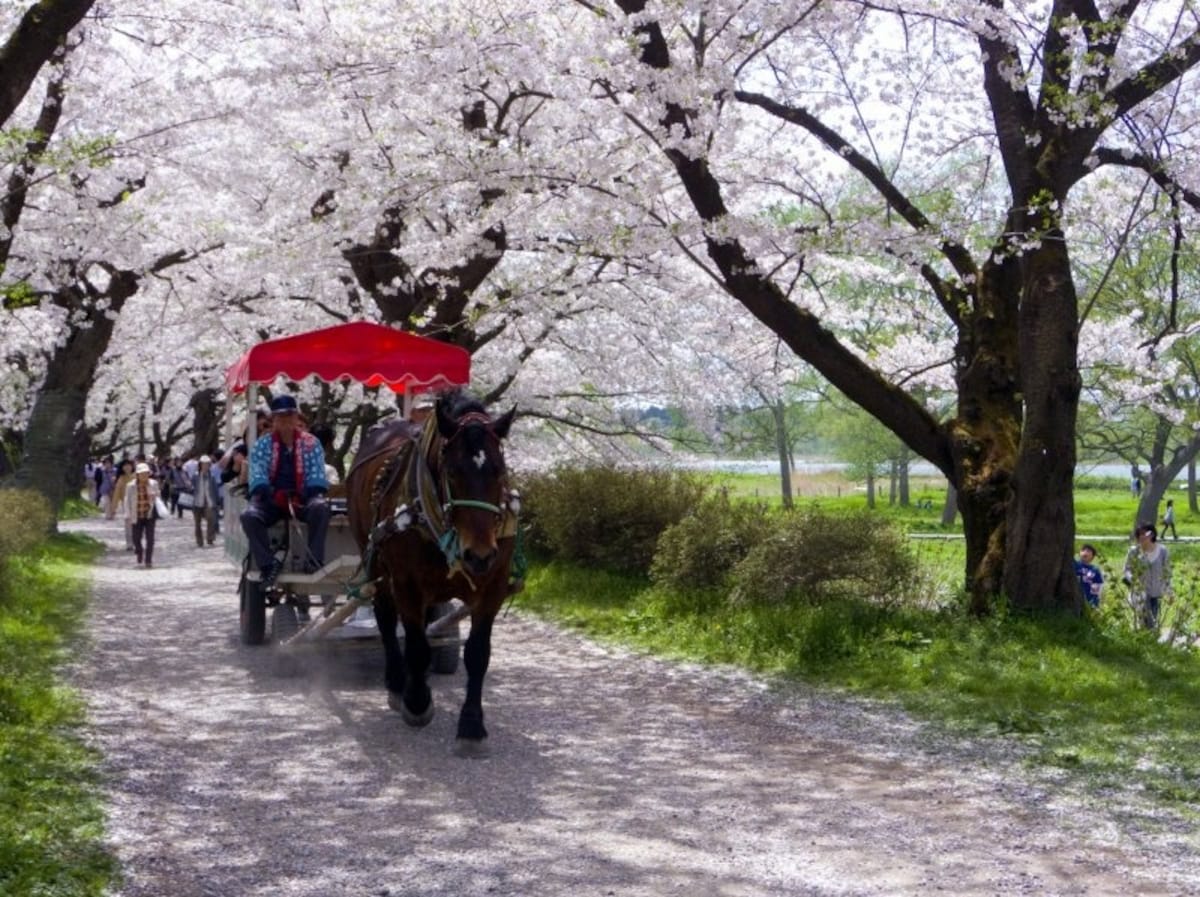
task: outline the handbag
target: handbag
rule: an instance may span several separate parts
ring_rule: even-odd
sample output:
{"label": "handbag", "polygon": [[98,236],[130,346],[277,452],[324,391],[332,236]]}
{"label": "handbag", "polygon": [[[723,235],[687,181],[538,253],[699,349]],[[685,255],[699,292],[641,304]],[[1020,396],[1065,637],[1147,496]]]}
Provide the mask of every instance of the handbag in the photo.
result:
{"label": "handbag", "polygon": [[188,491],[184,491],[179,493],[176,500],[177,506],[184,509],[194,509],[194,493]]}
{"label": "handbag", "polygon": [[170,516],[170,513],[168,508],[161,497],[156,497],[154,501],[154,507],[155,519],[164,519]]}

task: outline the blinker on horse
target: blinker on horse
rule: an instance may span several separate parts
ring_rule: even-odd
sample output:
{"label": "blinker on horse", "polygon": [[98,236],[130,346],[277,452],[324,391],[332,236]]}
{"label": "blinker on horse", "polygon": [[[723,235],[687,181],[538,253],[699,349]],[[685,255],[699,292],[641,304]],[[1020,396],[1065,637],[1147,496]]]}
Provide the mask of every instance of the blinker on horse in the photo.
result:
{"label": "blinker on horse", "polygon": [[[398,419],[370,431],[347,478],[347,507],[351,528],[363,554],[367,578],[376,582],[374,608],[384,650],[389,705],[412,726],[424,726],[433,718],[434,702],[426,678],[432,652],[424,629],[432,606],[457,597],[470,608],[471,628],[462,654],[467,676],[466,695],[458,718],[457,741],[460,753],[480,753],[487,735],[482,710],[483,681],[489,665],[493,622],[507,595],[516,535],[518,496],[510,487],[501,443],[508,434],[516,409],[494,420],[479,401],[463,391],[440,397],[434,413],[421,428]],[[396,635],[397,619],[404,629],[405,643],[403,651]]]}

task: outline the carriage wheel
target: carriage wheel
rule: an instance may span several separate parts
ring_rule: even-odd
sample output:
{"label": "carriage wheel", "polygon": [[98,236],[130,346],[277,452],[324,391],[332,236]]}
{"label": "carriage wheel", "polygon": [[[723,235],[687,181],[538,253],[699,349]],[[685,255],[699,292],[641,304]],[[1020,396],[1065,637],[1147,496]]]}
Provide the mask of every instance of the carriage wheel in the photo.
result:
{"label": "carriage wheel", "polygon": [[241,592],[240,631],[242,643],[248,645],[260,645],[264,641],[266,624],[265,615],[266,601],[264,592],[259,583],[243,578]]}
{"label": "carriage wheel", "polygon": [[295,635],[301,629],[296,607],[290,604],[279,604],[273,609],[271,619],[271,639],[274,644],[273,655],[273,667],[275,676],[292,677],[299,675],[303,668],[294,650],[283,646],[283,642]]}
{"label": "carriage wheel", "polygon": [[280,604],[272,610],[271,629],[271,641],[278,646],[299,632],[300,626],[296,607],[290,604]]}
{"label": "carriage wheel", "polygon": [[[442,635],[445,637],[453,637],[456,643],[432,648],[431,653],[430,668],[433,673],[449,675],[457,672],[460,655],[460,627],[457,625]],[[426,626],[449,613],[453,610],[454,605],[449,602],[444,602],[433,605],[427,614]]]}

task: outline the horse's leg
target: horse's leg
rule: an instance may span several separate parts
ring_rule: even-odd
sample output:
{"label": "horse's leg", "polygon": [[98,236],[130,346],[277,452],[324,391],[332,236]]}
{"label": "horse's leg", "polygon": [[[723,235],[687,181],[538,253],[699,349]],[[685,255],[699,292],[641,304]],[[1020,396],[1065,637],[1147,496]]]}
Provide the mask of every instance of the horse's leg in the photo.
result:
{"label": "horse's leg", "polygon": [[472,620],[470,632],[464,647],[464,664],[467,676],[466,697],[461,709],[457,729],[457,750],[461,755],[483,754],[483,744],[488,735],[483,720],[482,695],[484,679],[490,662],[491,641],[494,613],[486,613]]}
{"label": "horse's leg", "polygon": [[374,613],[385,655],[385,683],[388,693],[388,704],[391,709],[401,711],[401,698],[405,688],[406,680],[403,655],[396,632],[397,616],[393,597],[390,588],[384,587],[381,582],[374,600]]}
{"label": "horse's leg", "polygon": [[431,651],[425,632],[424,613],[419,601],[414,597],[409,599],[415,611],[409,614],[410,606],[406,605],[401,617],[405,634],[405,666],[406,678],[402,704],[400,710],[406,723],[419,728],[429,723],[434,716],[434,705],[431,691],[427,682]]}

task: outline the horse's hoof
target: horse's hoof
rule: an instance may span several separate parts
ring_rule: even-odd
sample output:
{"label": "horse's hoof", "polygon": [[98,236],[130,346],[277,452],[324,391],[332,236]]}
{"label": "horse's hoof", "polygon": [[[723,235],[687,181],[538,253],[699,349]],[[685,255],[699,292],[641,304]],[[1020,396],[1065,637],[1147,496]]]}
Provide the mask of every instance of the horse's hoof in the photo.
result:
{"label": "horse's hoof", "polygon": [[403,701],[402,694],[394,691],[388,691],[388,696],[387,701],[389,709],[403,714],[407,712],[403,705]]}
{"label": "horse's hoof", "polygon": [[399,709],[406,724],[412,727],[418,728],[423,727],[429,723],[433,718],[435,710],[434,702],[431,698],[428,704],[424,711],[418,714],[412,712],[401,700]]}
{"label": "horse's hoof", "polygon": [[490,750],[488,743],[485,739],[471,739],[459,737],[455,740],[454,754],[459,757],[467,759],[480,759],[489,756]]}

